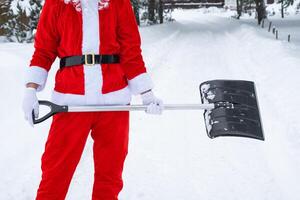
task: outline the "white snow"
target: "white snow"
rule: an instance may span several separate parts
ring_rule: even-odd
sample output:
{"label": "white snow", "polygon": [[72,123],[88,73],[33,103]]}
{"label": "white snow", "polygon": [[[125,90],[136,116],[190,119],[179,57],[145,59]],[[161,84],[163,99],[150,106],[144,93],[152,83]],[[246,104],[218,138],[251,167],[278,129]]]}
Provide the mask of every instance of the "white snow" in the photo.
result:
{"label": "white snow", "polygon": [[210,85],[208,84],[203,84],[201,87],[202,92],[204,93],[208,92],[207,91],[210,87]]}
{"label": "white snow", "polygon": [[[296,8],[300,5],[300,0],[294,0],[294,1],[293,5],[291,5],[284,9],[284,15],[286,16],[298,14],[300,10]],[[266,9],[267,11],[270,15],[274,15],[280,17],[281,15],[281,3],[272,3],[274,4],[267,5]],[[299,15],[298,17],[300,17]]]}
{"label": "white snow", "polygon": [[[275,40],[272,34],[256,26],[256,21],[243,19],[238,21],[220,13],[216,17],[213,13],[205,14],[199,10],[174,12],[175,22],[141,28],[144,58],[156,85],[155,93],[167,103],[200,103],[199,84],[207,80],[220,79],[242,79],[255,81],[266,141],[262,142],[257,140],[233,137],[209,139],[206,134],[202,111],[166,111],[160,116],[150,116],[143,113],[132,113],[131,122],[129,151],[124,170],[124,188],[120,195],[120,200],[197,200],[201,199],[212,200],[231,200],[236,199],[251,200],[256,199],[279,200],[300,200],[299,186],[300,174],[300,125],[299,121],[300,83],[300,42],[288,43],[282,40]],[[51,119],[37,126],[33,129],[24,121],[21,106],[23,91],[23,76],[33,51],[33,44],[0,43],[1,72],[0,79],[1,90],[0,119],[1,138],[0,143],[0,199],[10,200],[33,199],[40,179],[40,160]],[[92,149],[92,139],[89,138],[85,150],[70,187],[67,200],[81,200],[90,199],[91,195],[93,176]],[[54,76],[58,64],[57,60],[50,73],[45,91],[39,94],[39,99],[49,99],[54,82]],[[285,30],[292,30],[291,23],[287,21]],[[141,102],[136,97],[133,102]]]}
{"label": "white snow", "polygon": [[32,9],[33,9],[35,8],[30,5],[30,1],[28,0],[12,0],[10,5],[10,9],[12,10],[15,15],[17,15],[19,12],[24,11],[26,15],[26,16],[30,16],[30,13]]}

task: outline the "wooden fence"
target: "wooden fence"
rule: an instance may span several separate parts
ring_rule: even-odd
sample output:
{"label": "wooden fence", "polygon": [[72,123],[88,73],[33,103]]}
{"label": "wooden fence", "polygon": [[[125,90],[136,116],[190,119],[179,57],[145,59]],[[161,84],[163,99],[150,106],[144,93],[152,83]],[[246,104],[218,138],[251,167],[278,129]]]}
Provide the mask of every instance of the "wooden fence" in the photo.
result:
{"label": "wooden fence", "polygon": [[164,10],[171,9],[179,8],[186,9],[192,9],[204,7],[208,8],[209,7],[223,7],[225,2],[224,0],[159,0],[158,6],[158,10],[160,23],[163,23],[163,14]]}
{"label": "wooden fence", "polygon": [[185,9],[189,9],[205,7],[213,7],[211,6],[218,7],[223,7],[224,5],[224,0],[178,0],[174,1],[170,0],[161,0],[161,3],[164,9],[180,8]]}

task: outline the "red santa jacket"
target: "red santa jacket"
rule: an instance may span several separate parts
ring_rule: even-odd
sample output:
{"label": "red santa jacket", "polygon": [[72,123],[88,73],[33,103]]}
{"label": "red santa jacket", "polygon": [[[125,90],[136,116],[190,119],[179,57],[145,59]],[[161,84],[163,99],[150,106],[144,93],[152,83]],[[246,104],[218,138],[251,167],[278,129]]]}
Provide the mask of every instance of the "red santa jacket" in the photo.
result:
{"label": "red santa jacket", "polygon": [[132,8],[129,0],[64,0],[46,0],[45,4],[42,10],[36,33],[34,46],[35,50],[28,71],[26,83],[33,82],[41,85],[37,90],[42,90],[45,85],[48,72],[56,57],[62,58],[68,56],[82,55],[86,53],[105,54],[120,54],[120,63],[116,64],[105,64],[90,66],[81,65],[81,66],[66,67],[57,71],[55,78],[55,86],[52,98],[53,101],[59,104],[126,104],[130,102],[131,94],[138,94],[147,90],[152,89],[152,82],[146,70],[141,53],[140,42],[140,37]]}

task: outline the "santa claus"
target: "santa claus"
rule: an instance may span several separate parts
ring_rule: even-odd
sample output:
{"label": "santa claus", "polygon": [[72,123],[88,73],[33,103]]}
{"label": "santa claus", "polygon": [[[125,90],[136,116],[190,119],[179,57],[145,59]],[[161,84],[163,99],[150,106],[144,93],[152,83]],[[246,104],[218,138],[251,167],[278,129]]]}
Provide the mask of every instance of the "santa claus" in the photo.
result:
{"label": "santa claus", "polygon": [[[23,104],[23,109],[27,120],[33,126],[32,109],[36,118],[38,117],[39,106],[36,92],[44,89],[48,73],[56,57],[60,57],[60,67],[55,76],[55,86],[52,96],[52,101],[57,104],[64,105],[122,105],[129,104],[131,100],[131,95],[141,95],[144,105],[148,105],[146,113],[159,114],[163,111],[163,103],[152,92],[153,84],[146,70],[141,53],[140,38],[130,0],[46,0],[39,21],[34,44],[35,50],[26,73],[26,86]],[[79,161],[87,138],[90,132],[94,141],[93,150],[95,172],[92,199],[111,200],[118,199],[118,195],[123,186],[122,173],[124,161],[127,154],[129,125],[129,112],[125,111],[115,112],[60,113],[54,116],[52,122],[42,158],[42,178],[37,193],[36,199],[55,200],[61,200],[65,198],[72,176]]]}

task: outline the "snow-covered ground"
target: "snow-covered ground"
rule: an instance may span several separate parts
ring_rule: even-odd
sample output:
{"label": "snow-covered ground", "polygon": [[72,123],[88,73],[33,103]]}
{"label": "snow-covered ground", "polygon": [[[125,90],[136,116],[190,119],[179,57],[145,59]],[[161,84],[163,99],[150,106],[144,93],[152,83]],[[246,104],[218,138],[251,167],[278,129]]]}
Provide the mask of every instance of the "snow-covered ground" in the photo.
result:
{"label": "snow-covered ground", "polygon": [[[261,31],[265,32],[265,36],[274,38],[275,40],[275,34],[272,34],[272,29],[274,28],[279,31],[278,32],[278,39],[282,41],[288,41],[288,35],[290,35],[290,40],[293,46],[294,44],[299,47],[300,45],[300,14],[296,15],[291,15],[284,17],[286,18],[280,18],[282,17],[277,15],[273,16],[269,16],[267,20],[266,18],[264,21],[264,27],[260,26],[260,27],[257,25],[257,21],[255,21],[251,18],[247,17],[242,17],[241,20],[243,23],[247,23],[247,24],[257,28],[259,28],[263,29]],[[270,32],[268,32],[269,26],[271,22],[271,28]]]}
{"label": "snow-covered ground", "polygon": [[[300,200],[299,186],[300,172],[300,125],[299,121],[300,83],[300,44],[274,40],[272,35],[263,30],[246,20],[238,21],[220,13],[217,16],[197,10],[178,11],[173,15],[176,21],[171,23],[140,28],[143,45],[143,56],[156,85],[155,92],[167,103],[200,103],[198,85],[204,81],[214,79],[243,79],[255,81],[257,88],[266,142],[242,138],[218,138],[211,140],[206,135],[202,111],[166,111],[160,116],[150,116],[143,113],[132,113],[129,152],[124,171],[124,188],[120,195],[120,200],[221,200],[241,199],[246,200],[260,199],[275,200]],[[33,129],[24,121],[21,106],[23,91],[23,69],[28,65],[33,49],[33,44],[23,44],[1,43],[0,48],[0,56],[2,63],[0,67],[1,102],[0,123],[1,136],[0,145],[0,199],[7,200],[33,199],[40,179],[40,159],[51,120],[38,125]],[[81,200],[90,199],[91,195],[93,175],[92,146],[92,139],[89,138],[85,150],[70,187],[67,200]],[[58,63],[56,61],[50,73],[46,90],[39,94],[40,99],[49,99]],[[133,102],[140,102],[137,97]]]}

